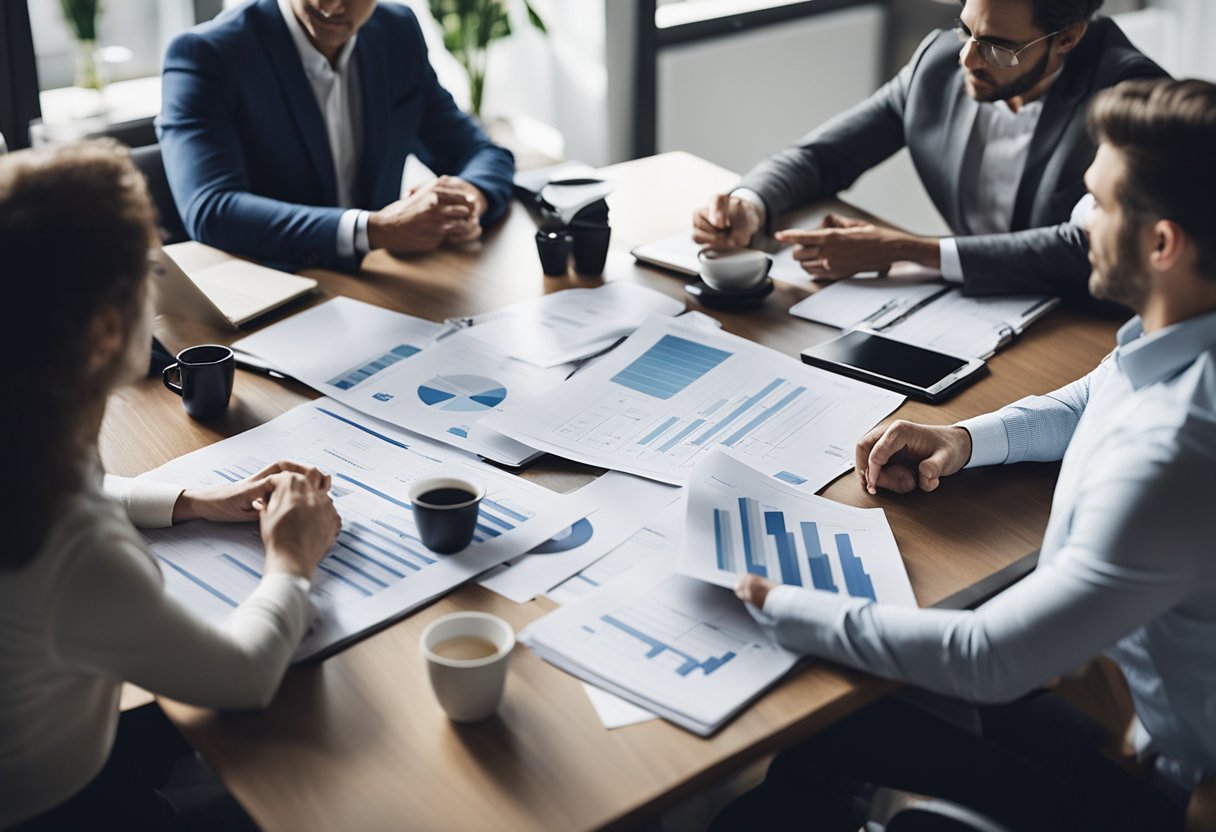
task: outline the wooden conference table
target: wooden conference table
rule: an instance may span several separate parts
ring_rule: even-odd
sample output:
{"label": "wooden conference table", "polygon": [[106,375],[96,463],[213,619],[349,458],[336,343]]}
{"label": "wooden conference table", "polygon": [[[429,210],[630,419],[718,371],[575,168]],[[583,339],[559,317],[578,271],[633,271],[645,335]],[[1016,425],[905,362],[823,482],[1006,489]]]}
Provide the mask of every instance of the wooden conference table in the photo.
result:
{"label": "wooden conference table", "polygon": [[[162,700],[160,704],[262,828],[272,830],[475,829],[582,829],[629,825],[768,752],[793,744],[893,689],[888,683],[820,662],[773,689],[716,735],[704,740],[660,720],[611,731],[604,730],[578,681],[517,647],[499,715],[480,725],[456,726],[435,704],[416,645],[423,627],[441,614],[463,609],[490,610],[520,629],[553,607],[546,599],[520,606],[471,584],[319,664],[292,668],[272,706],[260,713],[221,714]],[[823,493],[844,503],[885,507],[921,606],[933,605],[986,579],[1018,571],[1038,545],[1047,520],[1057,465],[1025,464],[1013,468],[973,471],[947,481],[936,494],[868,496],[851,475],[840,478]],[[402,261],[374,252],[359,277],[313,270],[327,297],[345,295],[434,320],[487,311],[531,296],[599,281],[542,276],[532,238],[536,226],[518,203],[475,252],[446,251]],[[178,399],[152,379],[114,395],[103,426],[101,449],[107,471],[131,476],[270,419],[316,394],[301,386],[239,371],[231,409],[221,422],[204,425],[185,417]],[[635,245],[687,228],[694,207],[737,181],[736,175],[687,154],[673,153],[613,166],[604,172],[618,184],[610,200],[614,252],[604,276],[632,280],[682,298],[683,279],[634,264],[625,252]],[[1113,345],[1114,324],[1057,310],[990,362],[992,374],[944,406],[906,403],[897,417],[944,424],[996,408],[1024,395],[1048,391],[1090,370]],[[745,313],[717,314],[727,330],[793,355],[834,332],[787,314],[807,291],[781,284],[761,309]],[[579,487],[598,471],[546,456],[522,474],[560,492]],[[157,332],[171,349],[235,336],[189,322],[161,318]]]}

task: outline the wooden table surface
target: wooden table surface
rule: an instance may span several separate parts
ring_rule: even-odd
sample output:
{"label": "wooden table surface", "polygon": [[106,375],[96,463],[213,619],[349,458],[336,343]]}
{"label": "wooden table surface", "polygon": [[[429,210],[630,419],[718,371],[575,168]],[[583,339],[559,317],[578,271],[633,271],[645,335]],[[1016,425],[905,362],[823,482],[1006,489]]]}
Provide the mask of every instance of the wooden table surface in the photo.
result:
{"label": "wooden table surface", "polygon": [[[292,668],[272,706],[259,713],[222,714],[162,700],[161,705],[265,830],[490,829],[585,829],[624,825],[654,812],[736,767],[804,738],[890,690],[892,685],[821,662],[788,679],[708,740],[658,720],[607,732],[577,681],[517,647],[500,713],[485,723],[462,727],[447,721],[432,696],[416,643],[424,626],[440,615],[463,609],[490,610],[520,629],[553,607],[546,599],[520,606],[471,584],[319,664]],[[929,606],[1013,564],[1037,548],[1047,520],[1057,465],[1023,464],[1012,469],[970,471],[950,479],[934,494],[868,496],[851,474],[836,481],[823,494],[846,504],[885,507],[921,606]],[[535,252],[533,219],[516,203],[506,220],[469,251],[448,251],[402,260],[373,252],[358,277],[314,270],[323,293],[275,317],[341,294],[430,319],[483,312],[536,295],[575,286],[598,286],[599,280],[543,277]],[[204,425],[185,417],[178,399],[151,379],[114,395],[103,426],[101,448],[107,471],[131,476],[270,419],[316,394],[304,387],[238,371],[232,407],[222,420]],[[628,248],[688,228],[691,213],[709,194],[734,186],[738,176],[687,154],[673,153],[616,165],[604,171],[618,185],[610,201],[614,251],[604,277],[635,281],[683,299],[683,279],[633,264]],[[895,416],[939,425],[987,411],[1026,395],[1045,392],[1087,372],[1113,347],[1115,323],[1056,310],[989,363],[993,373],[943,406],[907,402]],[[715,313],[727,329],[792,356],[835,331],[787,315],[806,290],[780,284],[761,309],[745,313]],[[545,456],[522,475],[560,492],[581,486],[599,471]],[[170,348],[239,338],[188,321],[159,319],[156,330]]]}

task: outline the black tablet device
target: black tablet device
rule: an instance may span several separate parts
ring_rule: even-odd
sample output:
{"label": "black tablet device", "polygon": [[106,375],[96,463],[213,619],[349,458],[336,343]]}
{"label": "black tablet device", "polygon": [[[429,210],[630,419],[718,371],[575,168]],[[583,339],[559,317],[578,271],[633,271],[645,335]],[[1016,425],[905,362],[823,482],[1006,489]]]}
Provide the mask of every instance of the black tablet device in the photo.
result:
{"label": "black tablet device", "polygon": [[803,362],[905,394],[911,397],[935,403],[944,401],[956,392],[986,374],[987,370],[984,360],[958,357],[920,347],[867,331],[853,330],[835,339],[805,350],[801,354]]}

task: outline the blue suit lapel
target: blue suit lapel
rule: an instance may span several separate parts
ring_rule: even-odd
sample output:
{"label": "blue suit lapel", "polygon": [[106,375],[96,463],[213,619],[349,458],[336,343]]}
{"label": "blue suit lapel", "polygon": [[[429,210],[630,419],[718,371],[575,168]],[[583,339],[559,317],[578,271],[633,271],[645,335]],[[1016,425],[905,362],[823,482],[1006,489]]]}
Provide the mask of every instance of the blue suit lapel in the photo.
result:
{"label": "blue suit lapel", "polygon": [[369,207],[380,202],[376,193],[380,171],[383,164],[386,144],[386,119],[389,99],[386,84],[389,70],[386,64],[386,50],[381,38],[381,32],[375,27],[373,18],[360,31],[354,55],[359,71],[359,81],[362,93],[364,126],[362,150],[356,192],[356,197],[362,205]]}
{"label": "blue suit lapel", "polygon": [[322,204],[336,205],[338,200],[336,178],[326,127],[310,84],[304,72],[301,60],[275,0],[259,0],[255,8],[260,37],[276,73],[280,87],[292,113],[299,136],[306,148],[322,188]]}

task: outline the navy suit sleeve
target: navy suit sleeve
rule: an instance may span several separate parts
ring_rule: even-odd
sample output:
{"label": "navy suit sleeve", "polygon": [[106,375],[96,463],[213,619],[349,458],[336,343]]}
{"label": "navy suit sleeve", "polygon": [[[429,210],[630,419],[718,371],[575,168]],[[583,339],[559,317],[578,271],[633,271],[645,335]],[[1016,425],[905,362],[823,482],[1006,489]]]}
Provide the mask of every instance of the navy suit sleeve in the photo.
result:
{"label": "navy suit sleeve", "polygon": [[425,52],[424,39],[416,20],[411,14],[409,21],[415,31],[416,41],[423,49],[421,65],[425,76],[423,80],[423,115],[420,130],[421,149],[417,156],[436,174],[455,175],[475,185],[486,197],[487,209],[481,220],[483,226],[493,223],[505,213],[511,197],[515,163],[511,152],[493,143],[476,122],[458,108],[449,92],[440,84]]}
{"label": "navy suit sleeve", "polygon": [[337,227],[344,209],[290,203],[251,194],[245,155],[235,121],[236,83],[217,51],[203,38],[188,32],[173,40],[167,51],[163,73],[163,106],[157,125],[166,174],[185,227],[191,238],[226,251],[294,268],[318,266],[350,271],[358,270],[359,262],[353,257],[340,257],[337,251]]}

